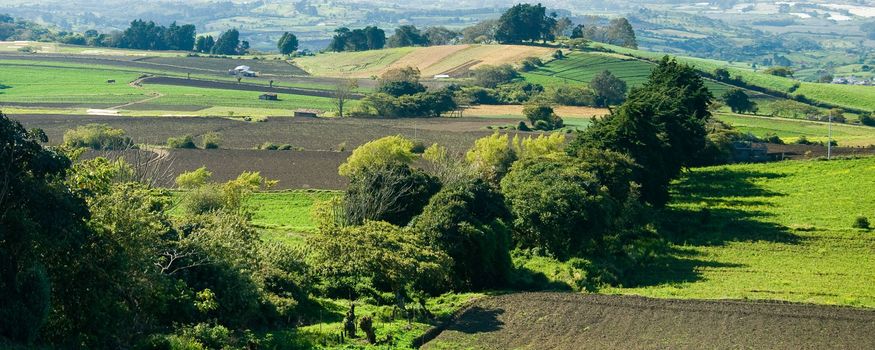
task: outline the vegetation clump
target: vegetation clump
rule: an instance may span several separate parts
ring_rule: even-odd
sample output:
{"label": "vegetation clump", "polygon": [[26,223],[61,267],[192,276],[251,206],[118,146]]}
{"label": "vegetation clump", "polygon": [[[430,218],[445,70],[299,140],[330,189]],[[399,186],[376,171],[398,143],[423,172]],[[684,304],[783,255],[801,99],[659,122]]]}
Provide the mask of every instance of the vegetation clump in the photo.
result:
{"label": "vegetation clump", "polygon": [[196,149],[197,147],[194,141],[194,137],[189,134],[184,136],[176,137],[172,137],[168,138],[167,143],[167,148],[178,149]]}
{"label": "vegetation clump", "polygon": [[88,124],[90,125],[80,126],[74,129],[69,130],[64,133],[64,146],[72,148],[88,148],[96,150],[121,150],[134,148],[134,144],[130,137],[126,136],[126,132],[122,129],[112,128],[104,124]]}

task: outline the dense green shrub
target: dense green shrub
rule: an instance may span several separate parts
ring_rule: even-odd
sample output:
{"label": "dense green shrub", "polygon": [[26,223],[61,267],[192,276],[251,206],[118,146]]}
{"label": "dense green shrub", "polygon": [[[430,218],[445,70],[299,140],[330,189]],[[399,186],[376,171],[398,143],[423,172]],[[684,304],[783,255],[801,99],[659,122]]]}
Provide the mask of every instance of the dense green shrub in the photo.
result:
{"label": "dense green shrub", "polygon": [[465,181],[446,187],[432,197],[420,216],[416,217],[411,225],[416,233],[423,235],[424,241],[428,242],[444,252],[453,259],[452,276],[453,282],[452,286],[443,286],[443,290],[477,290],[487,288],[496,288],[506,285],[511,268],[510,253],[510,233],[505,224],[509,219],[509,213],[504,206],[502,195],[480,179]]}
{"label": "dense green shrub", "polygon": [[558,129],[564,126],[563,120],[557,115],[555,113],[552,107],[542,104],[529,104],[524,107],[523,112],[526,117],[532,124],[535,130],[545,130],[545,131]]}
{"label": "dense green shrub", "polygon": [[585,87],[568,85],[559,85],[547,89],[545,96],[546,100],[559,105],[570,106],[595,106],[597,98],[591,90]]}
{"label": "dense green shrub", "polygon": [[521,63],[520,71],[527,72],[532,71],[544,65],[543,61],[537,57],[526,57]]}
{"label": "dense green shrub", "polygon": [[863,113],[862,115],[861,113],[859,120],[862,125],[871,126],[875,127],[875,118],[873,118],[871,113]]}
{"label": "dense green shrub", "polygon": [[348,224],[359,225],[367,220],[384,221],[397,225],[405,225],[415,216],[420,214],[432,195],[440,190],[440,182],[435,178],[419,170],[402,163],[388,163],[383,165],[377,164],[369,165],[350,176],[350,182],[345,193],[343,204],[344,213]]}
{"label": "dense green shrub", "polygon": [[208,132],[202,136],[202,149],[218,149],[220,145],[221,141],[221,135],[216,132]]}
{"label": "dense green shrub", "polygon": [[494,88],[502,84],[509,83],[520,76],[518,72],[509,64],[499,66],[485,65],[476,68],[471,71],[474,78],[475,85],[476,85],[488,88]]}
{"label": "dense green shrub", "polygon": [[212,176],[212,173],[207,170],[206,167],[201,167],[193,171],[188,172],[184,172],[178,176],[175,180],[176,185],[180,188],[184,188],[193,189],[199,187],[208,183]]}
{"label": "dense green shrub", "polygon": [[867,217],[863,216],[858,216],[855,220],[853,226],[854,228],[865,229],[869,229],[870,227],[870,223]]}
{"label": "dense green shrub", "polygon": [[192,135],[188,134],[183,136],[177,137],[172,137],[168,138],[167,143],[167,147],[175,149],[195,149],[197,148],[194,142],[194,139]]}
{"label": "dense green shrub", "polygon": [[380,84],[377,89],[377,92],[384,93],[395,97],[399,97],[405,95],[411,95],[424,92],[426,91],[426,87],[419,82],[403,81],[391,81]]}
{"label": "dense green shrub", "polygon": [[68,130],[63,134],[64,146],[76,148],[81,147],[89,148],[97,150],[119,150],[128,149],[133,147],[133,142],[130,137],[127,137],[124,130],[110,127],[104,124],[89,124],[84,126],[80,126],[74,129]]}

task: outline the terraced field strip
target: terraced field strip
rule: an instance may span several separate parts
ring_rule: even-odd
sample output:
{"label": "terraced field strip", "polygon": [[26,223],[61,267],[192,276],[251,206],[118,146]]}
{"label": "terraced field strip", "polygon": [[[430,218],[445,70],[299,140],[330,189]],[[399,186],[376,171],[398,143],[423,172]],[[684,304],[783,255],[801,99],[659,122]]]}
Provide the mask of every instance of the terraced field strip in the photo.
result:
{"label": "terraced field strip", "polygon": [[[829,129],[828,123],[815,121],[770,117],[743,115],[724,113],[717,113],[716,118],[729,124],[743,132],[749,132],[759,137],[763,137],[769,134],[775,134],[787,142],[792,142],[803,136],[812,141],[819,142],[824,142],[828,139]],[[832,128],[832,137],[841,146],[862,146],[875,145],[875,127],[833,123]]]}

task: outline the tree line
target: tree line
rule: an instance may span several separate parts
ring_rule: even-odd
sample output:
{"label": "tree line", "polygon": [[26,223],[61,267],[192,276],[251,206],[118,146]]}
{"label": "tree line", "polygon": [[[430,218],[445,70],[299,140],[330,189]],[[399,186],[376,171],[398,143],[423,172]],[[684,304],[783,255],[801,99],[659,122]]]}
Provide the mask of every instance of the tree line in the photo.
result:
{"label": "tree line", "polygon": [[518,4],[505,11],[499,19],[484,21],[459,31],[455,31],[442,27],[431,27],[421,30],[412,25],[403,25],[395,29],[394,34],[387,39],[385,31],[376,27],[370,26],[360,29],[338,28],[326,50],[336,52],[373,50],[389,47],[425,46],[461,43],[483,43],[494,42],[512,44],[543,42],[556,40],[560,38],[583,39],[608,43],[637,49],[637,42],[633,28],[626,18],[613,18],[606,27],[575,25],[569,17],[559,18],[555,12],[547,13],[547,8],[539,4]]}

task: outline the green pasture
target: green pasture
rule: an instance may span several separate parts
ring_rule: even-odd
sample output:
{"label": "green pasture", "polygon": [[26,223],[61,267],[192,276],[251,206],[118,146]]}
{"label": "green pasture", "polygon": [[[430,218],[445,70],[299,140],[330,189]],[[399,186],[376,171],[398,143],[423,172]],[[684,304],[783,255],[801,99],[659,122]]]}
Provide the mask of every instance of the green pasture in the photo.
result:
{"label": "green pasture", "polygon": [[857,215],[875,219],[875,194],[868,190],[875,186],[875,158],[824,161],[790,161],[774,163],[723,166],[693,169],[673,185],[674,198],[663,218],[664,231],[670,235],[674,253],[646,271],[641,271],[639,285],[602,289],[603,293],[634,294],[655,297],[721,299],[770,299],[812,303],[875,307],[875,261],[871,258],[875,249],[875,231],[851,228]]}
{"label": "green pasture", "polygon": [[[812,141],[827,141],[829,130],[829,125],[823,122],[767,117],[752,116],[724,113],[718,113],[716,118],[729,124],[743,132],[748,132],[757,136],[762,137],[768,134],[775,134],[787,142],[792,142],[803,136]],[[833,139],[837,141],[840,146],[862,146],[875,145],[875,128],[871,127],[833,123],[832,128]]]}
{"label": "green pasture", "polygon": [[[122,115],[159,114],[212,115],[203,113],[227,112],[231,110],[234,114],[275,115],[269,112],[257,113],[263,110],[281,110],[283,115],[289,115],[291,110],[302,108],[328,110],[334,110],[334,102],[331,98],[286,94],[279,94],[279,101],[265,101],[257,99],[261,92],[146,84],[140,88],[128,85],[142,74],[128,69],[111,69],[51,62],[26,62],[0,61],[0,82],[8,87],[0,91],[0,103],[61,103],[75,105],[70,107],[89,108],[116,106],[139,101],[144,103],[123,109]],[[35,112],[25,108],[15,109],[21,113],[63,113],[65,109],[48,106],[39,106]],[[211,109],[221,109],[207,112],[190,110],[191,105]]]}

